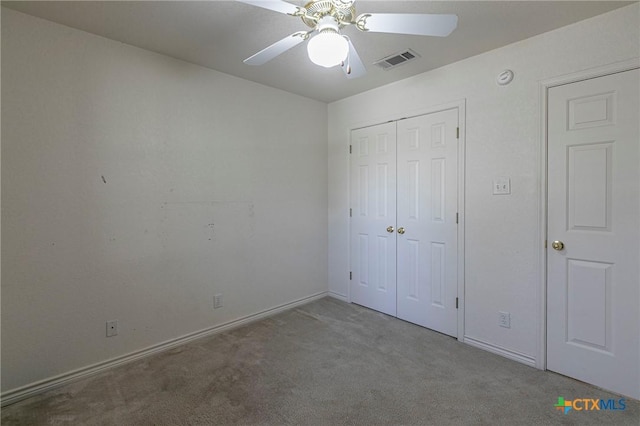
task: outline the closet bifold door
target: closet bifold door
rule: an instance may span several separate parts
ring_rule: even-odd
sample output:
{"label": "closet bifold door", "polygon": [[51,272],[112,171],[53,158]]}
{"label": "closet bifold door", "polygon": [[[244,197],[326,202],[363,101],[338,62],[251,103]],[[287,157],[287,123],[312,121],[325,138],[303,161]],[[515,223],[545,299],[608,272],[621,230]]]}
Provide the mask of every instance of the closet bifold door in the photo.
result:
{"label": "closet bifold door", "polygon": [[396,315],[396,159],[396,124],[392,122],[351,131],[350,178],[351,220],[350,233],[351,267],[350,298],[353,303],[359,304],[392,316]]}
{"label": "closet bifold door", "polygon": [[457,336],[457,313],[456,308],[457,286],[457,223],[458,169],[458,108],[397,121],[397,227],[402,233],[397,233],[397,317],[416,324],[453,336]]}

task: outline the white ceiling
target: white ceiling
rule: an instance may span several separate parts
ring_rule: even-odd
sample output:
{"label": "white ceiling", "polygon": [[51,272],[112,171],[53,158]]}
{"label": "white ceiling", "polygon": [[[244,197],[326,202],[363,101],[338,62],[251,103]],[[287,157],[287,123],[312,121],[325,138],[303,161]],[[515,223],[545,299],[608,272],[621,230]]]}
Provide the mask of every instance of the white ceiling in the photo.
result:
{"label": "white ceiling", "polygon": [[[343,30],[352,40],[368,71],[365,77],[347,80],[339,67],[325,69],[312,64],[308,59],[303,43],[261,67],[246,66],[242,61],[263,48],[295,32],[309,28],[298,18],[233,1],[2,1],[3,6],[122,42],[321,101],[330,102],[399,80],[624,6],[633,2],[603,1],[359,1],[355,2],[357,14],[366,12],[453,13],[459,16],[458,28],[447,38],[411,36],[360,32],[352,26]],[[383,70],[371,65],[377,60],[409,48],[415,51],[422,57],[390,70]],[[293,4],[304,5],[306,1],[292,0]]]}

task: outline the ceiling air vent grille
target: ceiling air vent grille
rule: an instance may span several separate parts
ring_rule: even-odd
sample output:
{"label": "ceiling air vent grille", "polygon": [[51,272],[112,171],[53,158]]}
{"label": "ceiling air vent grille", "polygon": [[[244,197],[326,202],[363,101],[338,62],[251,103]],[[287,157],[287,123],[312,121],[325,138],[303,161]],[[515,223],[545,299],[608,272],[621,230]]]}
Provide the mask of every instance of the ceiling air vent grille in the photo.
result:
{"label": "ceiling air vent grille", "polygon": [[384,58],[373,64],[383,69],[388,70],[396,67],[400,65],[408,62],[416,58],[420,57],[417,53],[410,49],[408,49],[400,53],[394,54]]}

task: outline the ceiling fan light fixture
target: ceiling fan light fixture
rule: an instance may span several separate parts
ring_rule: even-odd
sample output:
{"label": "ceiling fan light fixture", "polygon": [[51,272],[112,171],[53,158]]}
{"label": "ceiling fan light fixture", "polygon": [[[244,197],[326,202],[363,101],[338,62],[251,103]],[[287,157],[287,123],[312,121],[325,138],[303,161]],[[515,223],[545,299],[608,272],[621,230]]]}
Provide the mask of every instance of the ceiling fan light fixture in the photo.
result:
{"label": "ceiling fan light fixture", "polygon": [[309,41],[307,46],[309,59],[315,64],[324,67],[329,68],[340,64],[347,58],[349,47],[347,40],[334,30],[323,30]]}
{"label": "ceiling fan light fixture", "polygon": [[318,23],[318,29],[319,33],[309,40],[307,47],[309,59],[315,64],[324,67],[329,68],[341,64],[347,57],[349,50],[349,46],[348,42],[339,32],[339,27],[337,21],[332,16],[324,16]]}

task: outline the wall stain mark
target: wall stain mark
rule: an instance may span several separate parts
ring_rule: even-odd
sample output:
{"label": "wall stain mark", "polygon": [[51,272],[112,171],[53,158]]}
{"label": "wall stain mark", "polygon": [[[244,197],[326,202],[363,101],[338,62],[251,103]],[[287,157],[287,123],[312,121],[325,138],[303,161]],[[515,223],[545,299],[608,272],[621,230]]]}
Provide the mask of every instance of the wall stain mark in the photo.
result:
{"label": "wall stain mark", "polygon": [[107,183],[105,178],[104,175],[101,175],[101,176],[103,183],[107,184],[105,183]]}

